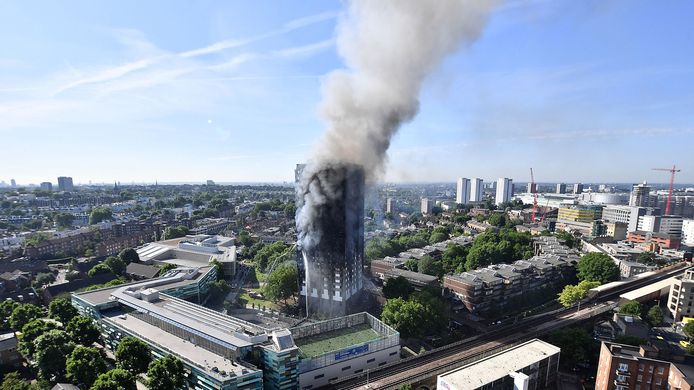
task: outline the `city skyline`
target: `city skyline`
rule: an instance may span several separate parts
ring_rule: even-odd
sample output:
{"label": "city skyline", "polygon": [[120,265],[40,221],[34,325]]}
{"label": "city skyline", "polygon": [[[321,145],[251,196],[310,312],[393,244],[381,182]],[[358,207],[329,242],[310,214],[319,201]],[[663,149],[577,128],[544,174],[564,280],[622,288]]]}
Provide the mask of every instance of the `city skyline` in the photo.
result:
{"label": "city skyline", "polygon": [[[3,54],[0,58],[0,104],[3,138],[9,141],[0,158],[2,180],[38,184],[67,174],[79,182],[199,182],[211,177],[217,182],[292,182],[294,164],[306,160],[326,127],[319,112],[323,77],[346,66],[336,51],[334,30],[343,8],[339,2],[303,2],[299,4],[214,4],[196,8],[182,3],[120,3],[116,5],[80,3],[46,4],[40,14],[24,4],[8,2],[0,5]],[[691,99],[685,86],[694,82],[691,52],[682,50],[694,29],[686,20],[692,5],[683,1],[662,5],[620,2],[517,1],[500,3],[477,42],[461,48],[427,79],[421,95],[419,115],[396,135],[391,146],[385,182],[454,182],[460,175],[486,178],[510,177],[519,182],[528,181],[531,165],[539,182],[667,182],[667,176],[650,168],[683,167],[675,182],[694,183],[693,132],[687,120]],[[166,5],[165,17],[156,17]],[[654,150],[645,154],[646,144]]]}

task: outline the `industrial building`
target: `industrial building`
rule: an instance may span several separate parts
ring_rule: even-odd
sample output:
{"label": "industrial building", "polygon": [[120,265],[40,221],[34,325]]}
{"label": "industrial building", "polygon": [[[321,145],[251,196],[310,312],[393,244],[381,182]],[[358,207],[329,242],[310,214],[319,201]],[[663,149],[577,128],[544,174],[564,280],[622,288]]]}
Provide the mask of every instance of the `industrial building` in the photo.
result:
{"label": "industrial building", "polygon": [[216,312],[191,302],[203,300],[210,282],[216,279],[215,267],[179,268],[168,272],[159,278],[86,292],[73,294],[72,301],[81,314],[94,319],[99,327],[107,347],[114,349],[125,336],[132,336],[147,343],[155,357],[172,354],[184,363],[189,388],[204,390],[261,389],[311,389],[327,384],[332,378],[356,373],[381,366],[399,359],[399,334],[367,313],[360,313],[317,323],[311,323],[291,328],[280,326],[261,325]]}
{"label": "industrial building", "polygon": [[438,376],[437,381],[437,389],[456,390],[486,390],[519,389],[532,390],[550,388],[556,383],[561,349],[539,339],[534,339],[473,362]]}

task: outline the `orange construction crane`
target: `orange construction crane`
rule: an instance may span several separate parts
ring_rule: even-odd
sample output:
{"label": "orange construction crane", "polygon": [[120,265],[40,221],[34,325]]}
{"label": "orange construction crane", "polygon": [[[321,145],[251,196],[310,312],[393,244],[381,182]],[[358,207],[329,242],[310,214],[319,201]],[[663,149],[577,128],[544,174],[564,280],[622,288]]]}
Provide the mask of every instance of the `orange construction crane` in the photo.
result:
{"label": "orange construction crane", "polygon": [[668,196],[667,198],[665,211],[664,215],[669,215],[670,211],[671,201],[673,191],[673,187],[675,176],[676,173],[681,171],[679,168],[678,170],[674,164],[672,168],[653,168],[653,170],[662,171],[666,171],[671,173],[669,188]]}
{"label": "orange construction crane", "polygon": [[530,167],[531,179],[531,183],[530,190],[533,194],[533,207],[532,214],[531,223],[534,223],[536,221],[537,201],[537,190],[536,185],[534,179],[533,169],[531,168]]}

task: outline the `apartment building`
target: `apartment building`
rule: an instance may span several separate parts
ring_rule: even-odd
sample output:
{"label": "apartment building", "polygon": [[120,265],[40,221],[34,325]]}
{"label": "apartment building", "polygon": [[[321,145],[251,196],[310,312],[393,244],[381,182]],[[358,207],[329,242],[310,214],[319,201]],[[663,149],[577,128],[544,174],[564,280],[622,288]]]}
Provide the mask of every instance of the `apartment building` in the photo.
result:
{"label": "apartment building", "polygon": [[688,359],[681,362],[672,362],[665,360],[663,355],[657,348],[649,346],[633,346],[602,342],[595,385],[595,390],[644,390],[649,389],[660,390],[670,389],[689,390],[694,384],[694,367]]}
{"label": "apartment building", "polygon": [[628,232],[627,241],[636,244],[644,244],[648,247],[647,250],[656,251],[660,248],[673,249],[678,249],[682,241],[678,238],[674,238],[668,234],[642,231],[636,231],[632,232]]}
{"label": "apartment building", "polygon": [[682,276],[676,277],[670,288],[667,305],[670,312],[675,321],[681,321],[682,317],[690,317],[694,316],[694,267],[686,270]]}

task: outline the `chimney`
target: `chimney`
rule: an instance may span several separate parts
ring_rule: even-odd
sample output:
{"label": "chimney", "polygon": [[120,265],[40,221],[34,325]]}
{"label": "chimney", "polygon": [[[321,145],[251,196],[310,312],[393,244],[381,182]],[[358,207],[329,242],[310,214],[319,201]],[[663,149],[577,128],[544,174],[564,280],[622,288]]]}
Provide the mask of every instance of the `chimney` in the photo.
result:
{"label": "chimney", "polygon": [[644,357],[653,358],[657,358],[660,356],[659,355],[658,351],[654,348],[650,346],[645,345],[641,345],[639,349],[639,354]]}

